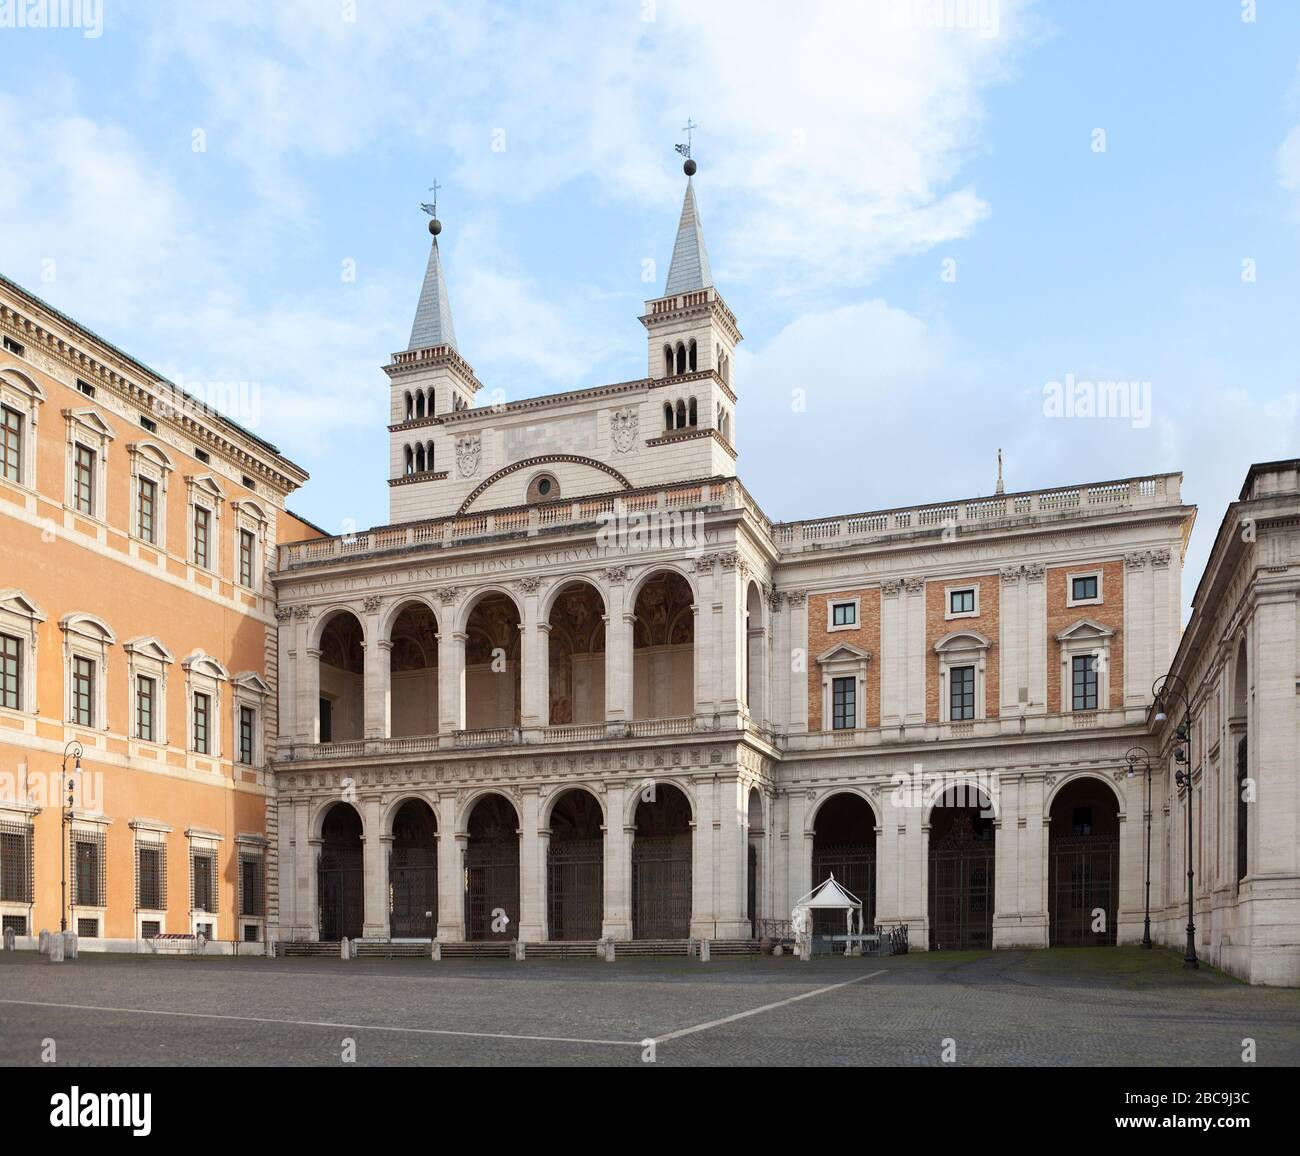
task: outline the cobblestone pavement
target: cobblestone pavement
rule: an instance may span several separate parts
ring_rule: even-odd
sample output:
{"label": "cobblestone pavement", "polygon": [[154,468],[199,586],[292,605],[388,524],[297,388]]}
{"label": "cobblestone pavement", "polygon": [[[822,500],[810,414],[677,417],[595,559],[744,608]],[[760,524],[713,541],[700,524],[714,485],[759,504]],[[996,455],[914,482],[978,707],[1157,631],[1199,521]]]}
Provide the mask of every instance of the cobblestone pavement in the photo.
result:
{"label": "cobblestone pavement", "polygon": [[954,1050],[957,1065],[1239,1065],[1245,1039],[1255,1040],[1259,1065],[1300,1065],[1300,991],[1252,988],[1208,969],[1186,972],[1175,953],[1124,948],[987,953],[921,953],[881,960],[722,959],[706,964],[685,960],[500,961],[183,959],[88,955],[58,966],[30,953],[0,955],[0,1065],[38,1064],[44,1039],[54,1039],[60,1065],[330,1065],[340,1063],[346,1039],[355,1040],[355,1063],[366,1065],[640,1065],[653,1038],[655,1063],[667,1065],[938,1065]]}

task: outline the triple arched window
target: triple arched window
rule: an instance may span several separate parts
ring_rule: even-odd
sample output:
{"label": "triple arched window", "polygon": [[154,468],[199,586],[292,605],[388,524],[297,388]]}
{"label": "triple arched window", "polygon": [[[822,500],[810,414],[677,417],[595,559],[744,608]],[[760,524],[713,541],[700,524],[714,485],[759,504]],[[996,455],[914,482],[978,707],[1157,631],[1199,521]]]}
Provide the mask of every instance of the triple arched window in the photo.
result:
{"label": "triple arched window", "polygon": [[434,467],[434,445],[432,441],[405,445],[404,452],[404,472],[406,476],[433,471]]}
{"label": "triple arched window", "polygon": [[698,425],[698,414],[697,401],[693,396],[687,399],[680,398],[674,403],[670,401],[664,402],[665,430],[673,430],[694,427]]}

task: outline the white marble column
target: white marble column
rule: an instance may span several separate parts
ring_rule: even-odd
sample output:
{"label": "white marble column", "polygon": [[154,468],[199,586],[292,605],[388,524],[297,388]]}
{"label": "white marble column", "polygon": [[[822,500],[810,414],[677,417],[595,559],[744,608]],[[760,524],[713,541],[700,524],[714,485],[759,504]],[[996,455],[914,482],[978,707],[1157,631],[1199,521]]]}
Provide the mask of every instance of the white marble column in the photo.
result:
{"label": "white marble column", "polygon": [[454,740],[452,732],[464,729],[465,723],[464,689],[465,685],[465,646],[467,635],[463,632],[444,629],[438,634],[439,650],[438,678],[439,682],[439,725],[440,745],[451,746]]}
{"label": "white marble column", "polygon": [[549,657],[549,622],[543,622],[540,617],[539,596],[535,591],[524,594],[523,618],[520,625],[521,637],[520,723],[524,729],[545,727],[549,720],[549,698],[548,679]]}
{"label": "white marble column", "polygon": [[520,942],[542,942],[546,937],[545,905],[546,901],[545,873],[546,853],[549,842],[549,832],[541,828],[541,802],[537,790],[533,788],[523,791],[521,803],[520,864],[520,922],[517,931]]}
{"label": "white marble column", "polygon": [[607,722],[624,722],[632,719],[632,652],[634,616],[629,613],[625,603],[627,589],[625,581],[611,581],[608,591],[608,603],[604,617],[606,631],[605,654],[605,718]]}
{"label": "white marble column", "polygon": [[365,826],[363,854],[364,876],[364,914],[363,935],[368,938],[387,938],[389,933],[388,890],[388,855],[392,837],[382,833],[381,797],[377,793],[363,796],[361,800]]}
{"label": "white marble column", "polygon": [[[365,643],[364,680],[364,714],[366,738],[388,738],[391,733],[391,639],[379,639]],[[371,615],[367,630],[378,630],[377,615]]]}
{"label": "white marble column", "polygon": [[438,820],[438,938],[445,942],[459,942],[464,940],[464,879],[463,855],[465,836],[456,832],[456,802],[454,793],[448,792],[440,797],[437,808]]}
{"label": "white marble column", "polygon": [[308,645],[310,636],[310,622],[304,606],[294,610],[294,632],[297,639],[296,650],[297,656],[296,703],[294,713],[293,733],[297,742],[314,743],[319,741],[319,704],[320,692],[319,649]]}
{"label": "white marble column", "polygon": [[695,938],[716,938],[714,904],[715,834],[714,830],[716,785],[711,775],[695,780],[696,808],[692,844],[692,908],[690,924],[690,935]]}

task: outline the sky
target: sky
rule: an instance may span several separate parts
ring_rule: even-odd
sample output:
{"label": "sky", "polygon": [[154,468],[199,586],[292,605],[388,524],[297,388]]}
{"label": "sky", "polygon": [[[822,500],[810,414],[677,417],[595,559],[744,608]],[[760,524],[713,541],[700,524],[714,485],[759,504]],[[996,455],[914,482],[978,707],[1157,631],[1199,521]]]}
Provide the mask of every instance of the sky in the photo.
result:
{"label": "sky", "polygon": [[[1183,499],[1201,507],[1183,578],[1189,600],[1227,504],[1236,498],[1250,463],[1300,455],[1300,6],[1289,0],[1054,0],[887,0],[850,5],[619,0],[548,4],[335,0],[188,4],[79,0],[82,27],[34,27],[19,16],[43,0],[0,0],[0,271],[182,386],[244,399],[232,415],[312,473],[289,506],[331,532],[387,522],[388,382],[380,367],[406,345],[429,245],[421,204],[437,180],[442,249],[459,348],[495,402],[637,378],[647,371],[642,303],[662,293],[685,182],[674,146],[692,119],[697,198],[715,281],[746,335],[734,362],[738,474],[770,518],[786,521],[989,494],[1001,448],[1008,491],[1183,471]],[[1094,416],[1056,402],[1093,381],[1128,382],[1124,401]]]}

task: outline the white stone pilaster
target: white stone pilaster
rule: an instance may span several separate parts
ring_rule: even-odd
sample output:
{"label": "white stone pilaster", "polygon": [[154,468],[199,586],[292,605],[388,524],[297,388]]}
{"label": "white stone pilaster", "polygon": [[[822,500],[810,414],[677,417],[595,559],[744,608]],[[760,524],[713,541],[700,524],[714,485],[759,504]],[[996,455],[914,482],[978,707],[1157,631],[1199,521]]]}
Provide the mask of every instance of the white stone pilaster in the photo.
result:
{"label": "white stone pilaster", "polygon": [[609,783],[605,796],[602,938],[631,939],[631,891],[630,858],[634,828],[625,824],[626,786],[622,782]]}
{"label": "white stone pilaster", "polygon": [[447,942],[459,942],[464,940],[464,878],[463,853],[466,837],[456,831],[456,801],[453,793],[441,795],[437,806],[438,822],[438,939]]}
{"label": "white stone pilaster", "polygon": [[388,855],[391,838],[382,833],[381,797],[377,794],[365,795],[361,800],[365,826],[363,856],[364,890],[364,918],[363,933],[366,937],[384,938],[388,937]]}
{"label": "white stone pilaster", "polygon": [[717,785],[713,775],[695,780],[696,808],[692,854],[692,909],[690,925],[690,936],[698,938],[716,938],[715,925],[714,894],[716,797]]}
{"label": "white stone pilaster", "polygon": [[546,854],[549,843],[549,831],[541,829],[541,801],[536,788],[523,791],[521,802],[520,885],[520,923],[518,929],[518,939],[523,942],[542,942],[546,937]]}
{"label": "white stone pilaster", "polygon": [[450,745],[453,741],[452,731],[464,729],[465,721],[465,645],[467,636],[464,632],[444,630],[438,634],[439,652],[439,733],[443,744]]}

